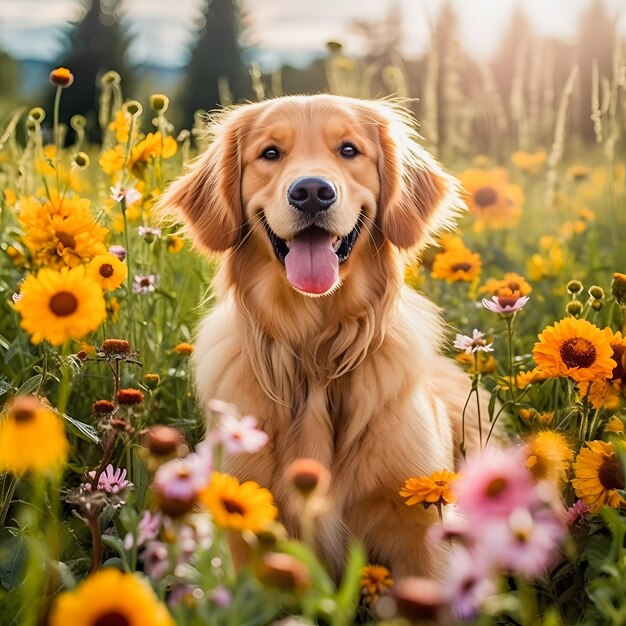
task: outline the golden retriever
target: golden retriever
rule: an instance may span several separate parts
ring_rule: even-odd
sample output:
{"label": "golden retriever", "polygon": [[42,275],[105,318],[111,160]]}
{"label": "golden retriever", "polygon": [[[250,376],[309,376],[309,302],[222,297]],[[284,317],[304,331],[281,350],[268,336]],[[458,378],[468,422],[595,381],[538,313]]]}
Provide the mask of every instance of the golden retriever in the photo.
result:
{"label": "golden retriever", "polygon": [[[460,206],[456,184],[416,142],[409,115],[393,104],[325,95],[284,97],[225,110],[211,125],[212,144],[188,172],[171,185],[160,202],[161,210],[180,212],[197,245],[211,253],[225,253],[216,280],[217,304],[202,322],[194,354],[197,391],[203,404],[213,397],[236,404],[243,412],[256,415],[271,441],[260,453],[229,458],[226,470],[242,480],[254,480],[272,491],[289,534],[297,536],[302,503],[285,477],[285,467],[298,458],[313,458],[332,473],[328,510],[316,522],[319,553],[337,573],[341,569],[348,540],[356,536],[364,545],[371,561],[389,566],[394,576],[419,574],[441,579],[446,567],[445,549],[429,542],[424,532],[437,516],[435,508],[407,507],[398,493],[406,478],[454,467],[463,403],[469,391],[469,378],[440,353],[442,326],[436,306],[403,284],[405,252],[419,250],[440,228],[449,227]],[[470,447],[476,433],[468,432],[465,439]],[[467,418],[468,430],[475,427],[475,417]]]}

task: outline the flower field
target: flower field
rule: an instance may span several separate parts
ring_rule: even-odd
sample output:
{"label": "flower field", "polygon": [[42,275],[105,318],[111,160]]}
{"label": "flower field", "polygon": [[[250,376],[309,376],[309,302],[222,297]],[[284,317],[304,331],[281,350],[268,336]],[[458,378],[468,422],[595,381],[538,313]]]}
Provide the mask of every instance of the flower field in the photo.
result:
{"label": "flower field", "polygon": [[[169,98],[155,93],[144,103],[123,98],[121,77],[113,71],[102,76],[99,121],[104,136],[100,146],[86,142],[86,118],[75,114],[69,128],[59,123],[59,111],[79,77],[59,67],[49,77],[57,92],[54,107],[18,111],[0,126],[0,402],[0,625],[82,626],[325,624],[519,624],[526,626],[626,624],[626,494],[624,481],[626,398],[626,86],[624,65],[604,88],[607,105],[596,110],[597,144],[582,146],[568,140],[566,125],[572,84],[565,85],[548,142],[526,149],[443,163],[460,180],[468,208],[455,232],[446,233],[417,259],[407,259],[406,282],[440,305],[448,325],[446,352],[464,368],[473,384],[466,404],[477,403],[490,428],[481,432],[483,454],[466,458],[461,444],[459,468],[442,468],[431,476],[410,476],[395,488],[407,507],[436,507],[440,517],[428,540],[448,544],[452,566],[447,580],[396,579],[381,563],[369,563],[359,544],[352,544],[341,580],[335,580],[312,550],[315,516],[326,507],[329,470],[306,458],[293,464],[287,477],[304,506],[300,541],[286,536],[270,491],[222,472],[227,455],[255,453],[269,442],[256,419],[217,399],[200,408],[194,397],[190,367],[196,324],[212,302],[211,282],[217,265],[195,252],[177,224],[159,221],[153,206],[167,185],[207,144],[201,115],[192,129],[175,129],[168,118]],[[331,86],[341,86],[351,68],[341,59],[329,69]],[[247,545],[249,564],[237,567],[230,554],[231,542]]]}

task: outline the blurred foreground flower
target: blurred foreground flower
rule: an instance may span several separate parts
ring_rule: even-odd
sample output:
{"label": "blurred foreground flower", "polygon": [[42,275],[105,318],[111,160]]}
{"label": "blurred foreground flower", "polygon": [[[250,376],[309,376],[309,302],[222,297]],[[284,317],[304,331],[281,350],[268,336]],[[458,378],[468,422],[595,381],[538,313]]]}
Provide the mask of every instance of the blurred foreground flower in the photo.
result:
{"label": "blurred foreground flower", "polygon": [[34,396],[17,396],[8,406],[5,413],[0,418],[0,472],[9,472],[18,475],[28,472],[43,473],[49,471],[58,471],[64,464],[68,456],[69,446],[62,421],[56,413],[42,403]]}
{"label": "blurred foreground flower", "polygon": [[390,572],[386,567],[378,565],[369,565],[361,569],[360,585],[365,604],[369,606],[373,606],[381,596],[386,595],[389,589],[393,584],[393,580]]}
{"label": "blurred foreground flower", "polygon": [[209,409],[221,414],[218,423],[217,428],[212,431],[210,437],[212,442],[223,446],[226,454],[255,453],[266,445],[269,439],[265,432],[257,428],[258,420],[252,416],[241,417],[237,407],[232,404],[212,399],[207,405]]}
{"label": "blurred foreground flower", "polygon": [[159,602],[151,587],[137,575],[108,568],[94,574],[78,585],[75,590],[65,592],[59,595],[53,607],[49,622],[51,626],[175,626],[175,623],[164,605]]}

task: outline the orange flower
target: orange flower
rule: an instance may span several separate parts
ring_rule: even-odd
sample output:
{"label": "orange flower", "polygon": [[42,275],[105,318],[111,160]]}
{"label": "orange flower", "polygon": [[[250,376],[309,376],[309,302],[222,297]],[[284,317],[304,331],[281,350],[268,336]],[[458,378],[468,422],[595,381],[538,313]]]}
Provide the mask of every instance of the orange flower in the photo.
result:
{"label": "orange flower", "polygon": [[442,505],[447,505],[456,501],[456,495],[451,489],[451,483],[458,478],[459,475],[444,469],[440,471],[435,471],[432,475],[415,478],[409,478],[399,493],[403,497],[408,498],[406,504],[410,506],[415,504],[422,503],[427,507],[431,504]]}
{"label": "orange flower", "polygon": [[50,82],[55,86],[65,88],[71,86],[74,81],[74,76],[68,68],[60,67],[55,69],[50,73],[49,78]]}

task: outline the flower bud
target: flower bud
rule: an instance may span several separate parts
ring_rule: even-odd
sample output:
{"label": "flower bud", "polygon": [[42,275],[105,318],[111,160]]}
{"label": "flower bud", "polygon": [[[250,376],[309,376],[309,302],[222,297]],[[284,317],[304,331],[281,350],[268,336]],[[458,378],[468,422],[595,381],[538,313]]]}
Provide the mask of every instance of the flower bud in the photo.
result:
{"label": "flower bud", "polygon": [[594,309],[592,310],[598,311],[602,309],[603,307],[603,301],[598,299],[599,300],[593,300],[591,303],[591,307]]}
{"label": "flower bud", "polygon": [[84,129],[86,126],[86,117],[80,114],[76,114],[71,117],[70,122],[70,126],[76,131]]}
{"label": "flower bud", "polygon": [[613,280],[611,286],[611,291],[614,298],[617,304],[622,307],[626,307],[626,274],[616,272],[613,275]]}
{"label": "flower bud", "polygon": [[185,441],[179,430],[172,427],[158,424],[150,427],[141,437],[141,445],[145,448],[152,454],[158,457],[168,457],[182,452],[181,448],[185,445]]}
{"label": "flower bud", "polygon": [[308,498],[315,493],[317,495],[324,495],[328,489],[330,482],[330,475],[327,469],[318,462],[312,459],[299,459],[290,464],[286,471],[287,479],[292,485],[304,498]]}
{"label": "flower bud", "polygon": [[160,382],[160,375],[153,373],[147,373],[143,375],[144,384],[150,389],[155,389]]}
{"label": "flower bud", "polygon": [[119,73],[113,70],[108,70],[101,78],[101,82],[103,85],[120,84],[121,82],[121,77]]}
{"label": "flower bud", "polygon": [[567,314],[574,316],[579,315],[583,309],[583,305],[578,301],[571,301],[566,305],[566,310]]}
{"label": "flower bud", "polygon": [[580,281],[576,280],[570,280],[567,284],[567,291],[571,294],[576,294],[580,293],[583,289],[583,285]]}
{"label": "flower bud", "polygon": [[131,100],[124,103],[124,108],[131,116],[140,115],[143,110],[142,106],[137,100]]}
{"label": "flower bud", "polygon": [[589,288],[588,292],[591,297],[597,300],[602,300],[605,296],[604,291],[600,286],[594,285]]}
{"label": "flower bud", "polygon": [[40,124],[45,118],[45,112],[43,108],[39,107],[35,107],[30,110],[28,115],[28,119]]}
{"label": "flower bud", "polygon": [[120,245],[115,244],[115,245],[110,246],[108,250],[111,254],[115,255],[119,260],[123,262],[125,260],[126,256],[126,251],[124,247]]}
{"label": "flower bud", "polygon": [[263,555],[261,562],[257,568],[257,576],[262,583],[289,593],[295,593],[303,591],[309,588],[311,583],[309,573],[306,567],[297,559],[291,555],[274,552],[270,552]]}
{"label": "flower bud", "polygon": [[169,99],[166,95],[162,94],[152,94],[150,97],[150,107],[156,112],[160,114],[165,113],[169,106]]}
{"label": "flower bud", "polygon": [[71,86],[74,81],[74,76],[68,68],[60,67],[55,69],[50,73],[49,78],[51,84],[58,87],[65,88]]}
{"label": "flower bud", "polygon": [[423,621],[441,623],[446,605],[445,595],[442,588],[432,580],[418,577],[408,577],[400,580],[392,590],[392,594],[396,602],[398,614],[412,621],[419,622]]}
{"label": "flower bud", "polygon": [[86,153],[81,151],[77,153],[74,157],[74,162],[79,169],[85,169],[89,164],[89,158]]}

